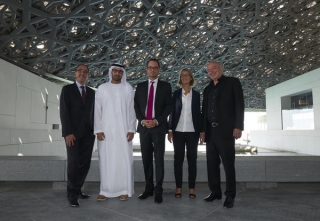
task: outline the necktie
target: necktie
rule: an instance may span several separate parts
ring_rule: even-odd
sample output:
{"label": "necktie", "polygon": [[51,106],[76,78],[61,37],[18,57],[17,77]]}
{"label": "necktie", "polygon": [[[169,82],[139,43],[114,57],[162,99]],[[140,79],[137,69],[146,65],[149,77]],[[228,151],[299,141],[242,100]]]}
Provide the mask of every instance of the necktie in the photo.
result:
{"label": "necktie", "polygon": [[152,120],[153,103],[154,95],[154,85],[153,87],[154,82],[152,80],[149,92],[148,102],[147,109],[147,114],[146,119],[148,120]]}
{"label": "necktie", "polygon": [[82,92],[82,99],[84,105],[85,103],[86,97],[86,93],[84,87],[85,86],[81,86]]}

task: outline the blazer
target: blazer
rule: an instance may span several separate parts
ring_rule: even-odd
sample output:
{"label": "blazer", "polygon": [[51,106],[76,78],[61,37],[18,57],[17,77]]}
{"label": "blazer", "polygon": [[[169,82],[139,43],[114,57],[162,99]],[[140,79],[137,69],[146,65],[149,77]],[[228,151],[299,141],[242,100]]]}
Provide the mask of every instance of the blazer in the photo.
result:
{"label": "blazer", "polygon": [[62,88],[60,99],[60,116],[62,127],[62,136],[64,137],[73,133],[76,139],[83,137],[84,131],[86,126],[92,131],[92,135],[94,136],[93,132],[94,112],[94,108],[95,94],[94,90],[86,86],[86,102],[87,103],[83,104],[81,95],[78,88],[76,83],[72,83],[74,84],[67,85]]}
{"label": "blazer", "polygon": [[[219,80],[220,87],[217,93],[217,101],[218,123],[218,128],[222,138],[227,139],[233,139],[233,129],[237,128],[238,129],[243,130],[244,126],[244,100],[242,87],[240,82],[238,78],[222,76]],[[208,86],[204,89],[204,93],[202,109],[202,117],[201,130],[204,132],[209,131],[210,127],[211,127],[207,119],[208,99],[208,94],[211,87],[213,87],[213,81],[211,81]],[[205,141],[207,142],[209,138],[208,136],[205,136]]]}
{"label": "blazer", "polygon": [[[162,81],[159,78],[157,86],[154,104],[155,118],[158,122],[158,126],[151,129],[151,130],[163,133],[167,133],[168,131],[167,118],[171,111],[172,101],[172,93],[171,86],[168,82]],[[148,81],[145,81],[138,84],[136,90],[134,98],[134,107],[136,115],[138,120],[137,133],[143,133],[147,131],[147,128],[141,125],[141,121],[146,119],[146,115],[145,113],[147,104],[148,96]]]}
{"label": "blazer", "polygon": [[[178,124],[180,118],[182,107],[182,87],[174,92],[172,100],[172,111],[169,118],[169,130],[175,131],[176,128]],[[191,108],[193,125],[196,133],[200,133],[201,127],[201,121],[200,100],[200,93],[193,89],[192,90],[192,95]]]}

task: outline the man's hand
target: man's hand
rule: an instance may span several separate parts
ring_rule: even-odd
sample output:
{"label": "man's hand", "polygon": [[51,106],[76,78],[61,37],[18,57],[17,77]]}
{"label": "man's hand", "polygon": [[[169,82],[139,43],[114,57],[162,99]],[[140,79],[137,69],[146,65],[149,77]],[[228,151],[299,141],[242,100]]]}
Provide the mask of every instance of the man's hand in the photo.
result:
{"label": "man's hand", "polygon": [[75,136],[72,134],[68,135],[65,137],[66,146],[67,145],[69,147],[74,146],[74,140],[76,140]]}
{"label": "man's hand", "polygon": [[240,138],[242,135],[242,131],[240,129],[234,128],[233,133],[233,137],[236,139]]}
{"label": "man's hand", "polygon": [[97,133],[97,138],[100,142],[101,141],[105,139],[105,136],[103,132],[99,132],[101,133]]}
{"label": "man's hand", "polygon": [[173,132],[171,131],[168,132],[168,137],[167,138],[170,143],[172,143],[173,137]]}
{"label": "man's hand", "polygon": [[153,127],[157,126],[157,122],[154,118],[154,120],[142,120],[141,122],[145,127],[150,128],[155,128]]}
{"label": "man's hand", "polygon": [[200,144],[202,145],[204,143],[205,139],[205,132],[201,132],[200,135]]}
{"label": "man's hand", "polygon": [[127,140],[128,142],[132,141],[134,137],[134,133],[132,132],[128,132],[127,135]]}

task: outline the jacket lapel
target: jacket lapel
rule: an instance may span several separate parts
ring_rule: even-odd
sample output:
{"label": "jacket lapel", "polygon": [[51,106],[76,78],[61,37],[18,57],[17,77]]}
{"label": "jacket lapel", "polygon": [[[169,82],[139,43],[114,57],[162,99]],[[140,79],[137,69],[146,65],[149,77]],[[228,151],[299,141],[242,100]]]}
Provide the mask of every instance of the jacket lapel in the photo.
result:
{"label": "jacket lapel", "polygon": [[91,94],[93,93],[92,89],[91,91],[87,85],[86,87],[86,103],[90,102],[89,101],[90,98],[91,100],[92,95]]}
{"label": "jacket lapel", "polygon": [[224,79],[220,82],[219,83],[219,87],[217,92],[217,96],[219,96],[223,90],[223,88],[225,85],[225,83],[226,79]]}
{"label": "jacket lapel", "polygon": [[160,95],[161,97],[160,90],[162,82],[159,80],[158,79],[158,84],[156,89],[155,100],[154,101],[156,105],[157,101],[157,100]]}
{"label": "jacket lapel", "polygon": [[182,105],[182,88],[180,88],[178,92],[178,100],[181,105]]}
{"label": "jacket lapel", "polygon": [[193,109],[193,104],[196,100],[196,98],[197,100],[195,91],[192,87],[191,91],[192,89],[192,107]]}
{"label": "jacket lapel", "polygon": [[142,90],[142,94],[145,94],[146,95],[144,99],[143,100],[142,106],[144,110],[145,108],[146,110],[148,99],[148,79],[143,85]]}

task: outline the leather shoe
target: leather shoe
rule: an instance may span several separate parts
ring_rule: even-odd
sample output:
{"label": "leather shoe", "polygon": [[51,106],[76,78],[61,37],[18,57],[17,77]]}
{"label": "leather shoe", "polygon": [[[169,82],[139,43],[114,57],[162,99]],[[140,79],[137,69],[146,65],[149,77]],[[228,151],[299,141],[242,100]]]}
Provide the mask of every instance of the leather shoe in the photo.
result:
{"label": "leather shoe", "polygon": [[162,194],[158,193],[159,194],[156,193],[155,195],[154,202],[159,204],[163,202],[163,199]]}
{"label": "leather shoe", "polygon": [[226,198],[223,206],[227,208],[232,208],[234,205],[234,198],[230,196],[227,196]]}
{"label": "leather shoe", "polygon": [[222,198],[222,194],[218,194],[214,192],[211,192],[209,196],[208,194],[208,196],[204,198],[204,201],[209,202],[211,202],[215,200],[215,199],[220,200]]}
{"label": "leather shoe", "polygon": [[80,205],[78,201],[79,200],[69,200],[69,203],[70,207],[79,207]]}
{"label": "leather shoe", "polygon": [[149,196],[153,196],[153,192],[145,192],[147,191],[144,192],[138,196],[138,199],[145,199],[149,197]]}
{"label": "leather shoe", "polygon": [[83,199],[87,199],[90,198],[90,195],[82,194],[84,193],[80,192],[79,197],[79,198]]}

